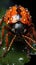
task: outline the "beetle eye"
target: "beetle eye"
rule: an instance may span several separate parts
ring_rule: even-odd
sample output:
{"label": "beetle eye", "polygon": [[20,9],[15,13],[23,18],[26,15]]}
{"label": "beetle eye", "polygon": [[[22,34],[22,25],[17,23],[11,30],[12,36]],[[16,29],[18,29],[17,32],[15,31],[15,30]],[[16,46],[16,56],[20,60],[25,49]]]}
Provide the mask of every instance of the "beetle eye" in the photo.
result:
{"label": "beetle eye", "polygon": [[13,31],[15,34],[15,29],[13,27],[11,31]]}

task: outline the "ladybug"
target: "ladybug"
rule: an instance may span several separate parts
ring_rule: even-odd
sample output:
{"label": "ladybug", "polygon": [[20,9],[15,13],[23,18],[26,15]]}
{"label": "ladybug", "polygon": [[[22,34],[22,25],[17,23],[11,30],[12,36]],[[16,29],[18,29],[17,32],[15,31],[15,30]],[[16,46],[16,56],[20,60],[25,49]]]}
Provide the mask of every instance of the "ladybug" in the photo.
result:
{"label": "ladybug", "polygon": [[28,28],[28,27],[31,23],[31,17],[29,13],[26,9],[21,6],[12,6],[8,11],[7,10],[4,18],[4,22],[5,22],[10,25],[8,26],[11,27],[11,32],[13,32],[13,33],[18,35],[23,34],[25,34],[27,32]]}
{"label": "ladybug", "polygon": [[[4,29],[8,30],[9,31],[6,35],[6,50],[4,54],[2,55],[4,56],[7,50],[8,51],[9,51],[16,37],[19,36],[23,37],[25,41],[29,47],[36,51],[36,49],[32,47],[31,42],[36,43],[35,38],[36,40],[36,35],[35,37],[36,33],[35,28],[34,29],[34,24],[32,23],[32,19],[29,11],[27,11],[29,10],[25,8],[20,5],[18,6],[15,5],[11,7],[6,11],[6,13],[3,18],[2,21],[4,21],[6,24],[7,25],[2,28],[2,38],[4,35]],[[12,35],[10,34],[14,34],[14,36],[10,43],[9,45],[8,43],[8,35]],[[35,39],[33,41],[32,37],[33,35]]]}

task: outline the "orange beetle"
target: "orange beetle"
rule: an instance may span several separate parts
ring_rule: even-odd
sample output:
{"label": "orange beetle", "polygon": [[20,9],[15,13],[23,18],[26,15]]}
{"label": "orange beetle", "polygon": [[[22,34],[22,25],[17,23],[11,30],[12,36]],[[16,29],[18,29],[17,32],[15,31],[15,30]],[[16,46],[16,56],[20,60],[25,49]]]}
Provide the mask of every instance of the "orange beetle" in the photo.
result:
{"label": "orange beetle", "polygon": [[[3,33],[2,38],[4,34],[4,32],[3,34],[4,29],[7,29],[9,31],[6,35],[6,47],[7,47],[6,51],[9,51],[13,43],[13,42],[17,36],[22,36],[25,40],[25,41],[29,47],[30,47],[34,50],[36,50],[36,49],[32,47],[31,42],[36,43],[36,41],[32,39],[32,37],[33,35],[36,39],[36,36],[33,34],[36,34],[33,23],[32,22],[31,16],[28,10],[25,8],[21,6],[13,6],[9,8],[6,12],[6,14],[5,14],[3,19],[6,24],[8,25],[3,27],[5,28],[3,28],[2,31],[2,35]],[[14,36],[12,40],[11,41],[10,46],[8,43],[8,35],[12,35],[13,32]],[[4,56],[6,52],[2,55]]]}
{"label": "orange beetle", "polygon": [[[31,22],[31,18],[30,14],[27,9],[21,6],[17,7],[19,6],[13,6],[8,10],[7,10],[5,15],[4,20],[7,24],[10,23],[15,23],[19,21],[23,23],[24,24],[28,24],[28,26]],[[17,12],[17,10],[18,10],[18,11]],[[21,12],[20,13],[20,11],[21,11]],[[21,16],[21,17],[20,18],[20,16]]]}

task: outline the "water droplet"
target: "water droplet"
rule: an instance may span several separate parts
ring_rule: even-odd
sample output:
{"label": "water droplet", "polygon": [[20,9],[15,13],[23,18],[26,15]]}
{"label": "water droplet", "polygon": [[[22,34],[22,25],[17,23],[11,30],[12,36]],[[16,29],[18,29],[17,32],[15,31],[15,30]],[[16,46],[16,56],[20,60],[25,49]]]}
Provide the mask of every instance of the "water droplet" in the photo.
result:
{"label": "water droplet", "polygon": [[12,49],[13,53],[15,50],[13,47]]}
{"label": "water droplet", "polygon": [[27,49],[27,47],[24,48]]}
{"label": "water droplet", "polygon": [[9,65],[8,63],[7,65]]}
{"label": "water droplet", "polygon": [[15,29],[13,27],[11,31],[15,32]]}
{"label": "water droplet", "polygon": [[2,49],[5,50],[5,47]]}
{"label": "water droplet", "polygon": [[32,18],[32,16],[29,17]]}
{"label": "water droplet", "polygon": [[24,52],[24,50],[21,51]]}
{"label": "water droplet", "polygon": [[11,8],[10,6],[9,8]]}
{"label": "water droplet", "polygon": [[14,50],[14,48],[11,49]]}
{"label": "water droplet", "polygon": [[21,61],[25,60],[22,58],[17,59],[20,61]]}
{"label": "water droplet", "polygon": [[28,30],[24,29],[24,33]]}
{"label": "water droplet", "polygon": [[15,63],[12,63],[12,65],[15,65]]}
{"label": "water droplet", "polygon": [[25,8],[27,12],[29,11],[27,10],[29,9]]}

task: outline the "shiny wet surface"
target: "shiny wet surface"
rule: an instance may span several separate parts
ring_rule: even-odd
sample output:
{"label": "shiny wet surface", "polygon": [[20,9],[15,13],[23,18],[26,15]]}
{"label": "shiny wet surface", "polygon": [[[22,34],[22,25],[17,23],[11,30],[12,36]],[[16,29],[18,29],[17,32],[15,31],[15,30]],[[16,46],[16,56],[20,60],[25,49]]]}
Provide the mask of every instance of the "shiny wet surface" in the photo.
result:
{"label": "shiny wet surface", "polygon": [[14,24],[10,24],[11,29],[11,33],[12,32],[17,35],[24,34],[28,33],[27,32],[27,30],[28,26],[24,24],[20,23],[22,22],[18,22]]}

